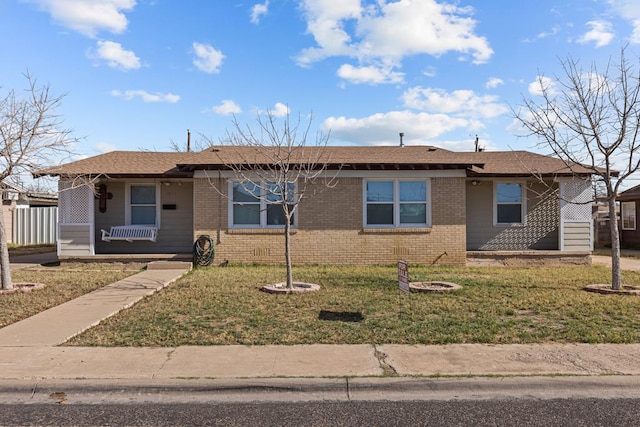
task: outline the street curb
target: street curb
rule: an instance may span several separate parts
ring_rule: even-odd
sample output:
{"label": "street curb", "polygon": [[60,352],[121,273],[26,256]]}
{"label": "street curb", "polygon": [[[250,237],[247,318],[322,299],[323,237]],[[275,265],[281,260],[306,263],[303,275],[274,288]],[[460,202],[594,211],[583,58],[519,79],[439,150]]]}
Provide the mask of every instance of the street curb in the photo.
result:
{"label": "street curb", "polygon": [[120,380],[79,380],[4,381],[0,386],[0,404],[28,403],[51,404],[194,403],[273,402],[331,401],[407,401],[498,400],[531,399],[535,400],[593,398],[605,399],[640,398],[640,377],[634,376],[538,377],[519,376],[515,377],[433,378],[292,378],[222,380],[210,379],[181,379],[144,381]]}

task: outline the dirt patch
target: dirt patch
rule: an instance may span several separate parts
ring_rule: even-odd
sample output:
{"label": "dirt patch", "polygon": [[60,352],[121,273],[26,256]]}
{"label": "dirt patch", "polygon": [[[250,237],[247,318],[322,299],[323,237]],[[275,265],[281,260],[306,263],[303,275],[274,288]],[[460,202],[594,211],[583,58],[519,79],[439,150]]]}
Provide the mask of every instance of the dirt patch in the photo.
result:
{"label": "dirt patch", "polygon": [[611,284],[592,284],[584,287],[585,291],[603,294],[609,294],[632,295],[640,295],[640,286],[623,285],[620,289],[616,290],[612,289]]}
{"label": "dirt patch", "polygon": [[293,282],[293,286],[290,290],[287,286],[286,282],[273,284],[261,286],[261,290],[268,293],[278,294],[283,293],[298,293],[318,291],[320,289],[320,285],[310,283],[300,282]]}
{"label": "dirt patch", "polygon": [[462,286],[454,283],[449,282],[435,281],[424,281],[422,282],[410,282],[409,287],[412,292],[423,292],[432,293],[445,292],[457,290],[462,288]]}

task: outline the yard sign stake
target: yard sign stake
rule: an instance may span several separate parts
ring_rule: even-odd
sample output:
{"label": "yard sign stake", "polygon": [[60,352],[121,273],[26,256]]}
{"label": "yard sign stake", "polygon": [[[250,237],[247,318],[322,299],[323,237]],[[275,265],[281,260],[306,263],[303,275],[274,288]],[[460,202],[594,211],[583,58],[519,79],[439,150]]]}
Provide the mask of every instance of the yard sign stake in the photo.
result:
{"label": "yard sign stake", "polygon": [[403,260],[398,260],[398,277],[399,289],[408,296],[410,304],[410,310],[412,319],[413,318],[412,301],[410,295],[409,276],[408,267],[408,263]]}

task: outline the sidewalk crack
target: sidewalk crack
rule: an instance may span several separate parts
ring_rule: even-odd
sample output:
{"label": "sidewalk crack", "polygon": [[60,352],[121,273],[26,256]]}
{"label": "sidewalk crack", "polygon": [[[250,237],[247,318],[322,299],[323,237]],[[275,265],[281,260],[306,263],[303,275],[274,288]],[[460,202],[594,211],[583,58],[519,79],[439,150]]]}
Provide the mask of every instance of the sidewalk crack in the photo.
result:
{"label": "sidewalk crack", "polygon": [[377,345],[373,344],[374,352],[374,356],[376,357],[383,372],[383,376],[398,376],[396,369],[387,362],[387,354],[378,349]]}
{"label": "sidewalk crack", "polygon": [[177,351],[177,347],[174,347],[167,352],[165,361],[162,364],[159,368],[156,373],[153,374],[152,378],[155,379],[158,373],[163,370],[167,363],[172,359],[172,355]]}

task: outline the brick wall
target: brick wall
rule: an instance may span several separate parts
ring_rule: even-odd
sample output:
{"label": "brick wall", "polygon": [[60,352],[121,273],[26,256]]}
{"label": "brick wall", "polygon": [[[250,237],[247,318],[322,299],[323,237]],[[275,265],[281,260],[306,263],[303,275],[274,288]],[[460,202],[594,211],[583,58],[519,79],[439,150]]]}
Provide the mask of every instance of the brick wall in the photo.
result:
{"label": "brick wall", "polygon": [[[321,183],[307,189],[307,198],[300,203],[298,214],[298,227],[292,230],[292,259],[295,264],[314,263],[345,264],[391,264],[402,258],[411,263],[464,265],[466,260],[465,205],[465,178],[431,178],[432,227],[411,229],[363,229],[363,180],[359,178],[341,178],[335,188],[326,188]],[[219,240],[216,244],[216,262],[227,260],[238,263],[284,263],[284,233],[279,230],[228,229],[227,198],[212,189],[214,184],[226,194],[226,182],[220,182],[216,180],[194,179],[194,239],[201,234],[207,234]]]}

